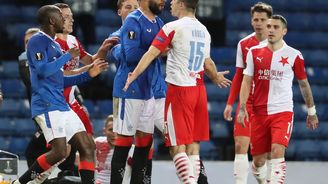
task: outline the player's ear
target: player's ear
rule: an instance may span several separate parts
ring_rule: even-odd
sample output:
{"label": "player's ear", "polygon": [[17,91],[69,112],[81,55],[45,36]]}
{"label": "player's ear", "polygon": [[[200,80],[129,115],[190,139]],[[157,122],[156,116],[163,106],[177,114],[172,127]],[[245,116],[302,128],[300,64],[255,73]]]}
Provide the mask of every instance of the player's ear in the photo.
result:
{"label": "player's ear", "polygon": [[53,17],[49,17],[49,23],[50,25],[54,25],[55,23],[55,18]]}
{"label": "player's ear", "polygon": [[118,9],[117,12],[117,13],[120,17],[122,15],[121,10],[122,9]]}
{"label": "player's ear", "polygon": [[283,30],[283,35],[285,36],[287,34],[288,30],[289,29],[285,28]]}

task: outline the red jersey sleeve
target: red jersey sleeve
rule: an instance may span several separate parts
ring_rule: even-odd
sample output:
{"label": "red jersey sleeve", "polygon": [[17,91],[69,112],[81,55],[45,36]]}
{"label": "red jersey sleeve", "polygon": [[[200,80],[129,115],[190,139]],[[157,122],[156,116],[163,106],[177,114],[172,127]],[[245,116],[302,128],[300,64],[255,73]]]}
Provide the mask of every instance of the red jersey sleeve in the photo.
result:
{"label": "red jersey sleeve", "polygon": [[293,67],[293,70],[295,75],[298,80],[302,80],[307,78],[306,72],[305,69],[304,62],[303,58],[299,55],[298,55],[295,60]]}
{"label": "red jersey sleeve", "polygon": [[237,67],[236,66],[236,71],[234,76],[230,90],[229,96],[227,102],[228,105],[233,105],[238,96],[240,91],[241,85],[243,78],[243,70],[245,69]]}
{"label": "red jersey sleeve", "polygon": [[82,58],[87,55],[87,53],[82,45],[79,41],[79,40],[76,39],[76,40],[78,44],[78,46],[80,50],[80,58]]}
{"label": "red jersey sleeve", "polygon": [[167,47],[168,47],[172,40],[174,36],[175,32],[176,31],[171,31],[167,36],[163,30],[162,28],[159,33],[156,36],[152,43],[152,47],[153,46],[157,48],[162,52],[164,52]]}

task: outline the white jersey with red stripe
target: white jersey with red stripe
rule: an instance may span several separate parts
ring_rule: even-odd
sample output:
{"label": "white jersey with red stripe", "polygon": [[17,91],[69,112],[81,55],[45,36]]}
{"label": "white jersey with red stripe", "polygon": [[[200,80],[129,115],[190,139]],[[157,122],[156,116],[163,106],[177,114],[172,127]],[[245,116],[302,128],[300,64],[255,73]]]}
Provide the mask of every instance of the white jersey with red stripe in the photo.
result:
{"label": "white jersey with red stripe", "polygon": [[106,184],[107,183],[109,184],[110,182],[111,166],[111,162],[113,154],[113,148],[111,148],[107,140],[107,137],[103,136],[102,137],[98,137],[95,139],[96,149],[96,168],[95,166],[96,174],[96,183]]}
{"label": "white jersey with red stripe", "polygon": [[254,46],[256,46],[262,44],[267,44],[267,39],[264,40],[260,42],[256,37],[256,36],[255,32],[254,32],[240,40],[237,46],[236,63],[236,67],[242,68],[246,68],[246,57],[249,50]]}
{"label": "white jersey with red stripe", "polygon": [[284,41],[283,47],[273,52],[268,48],[267,44],[256,46],[250,49],[247,55],[247,60],[246,58],[247,66],[244,71],[244,75],[253,76],[253,80],[255,84],[253,97],[254,97],[253,105],[255,114],[268,115],[283,112],[293,112],[293,101],[292,82],[295,75],[298,80],[302,80],[307,78],[304,65],[304,60],[301,52],[289,46]]}
{"label": "white jersey with red stripe", "polygon": [[197,86],[197,81],[203,76],[199,73],[204,70],[204,64],[205,58],[210,58],[210,46],[211,38],[209,33],[205,26],[201,23],[195,18],[188,17],[184,17],[180,19],[166,24],[165,24],[159,33],[158,33],[153,42],[152,45],[164,52],[166,48],[170,47],[171,48],[168,53],[166,71],[166,78],[165,80],[169,83],[179,86]]}
{"label": "white jersey with red stripe", "polygon": [[[64,66],[64,70],[73,70],[79,68],[80,62],[79,62],[81,58],[82,58],[87,54],[80,42],[79,42],[75,36],[71,35],[67,35],[67,39],[65,40],[61,39],[57,37],[55,38],[56,42],[60,44],[61,47],[64,51],[65,52],[72,48],[77,47],[79,47],[80,51],[80,55],[76,57],[69,60]],[[75,86],[71,86],[64,89],[64,94],[65,98],[68,103],[72,104],[75,102],[75,98],[74,93],[76,87]]]}

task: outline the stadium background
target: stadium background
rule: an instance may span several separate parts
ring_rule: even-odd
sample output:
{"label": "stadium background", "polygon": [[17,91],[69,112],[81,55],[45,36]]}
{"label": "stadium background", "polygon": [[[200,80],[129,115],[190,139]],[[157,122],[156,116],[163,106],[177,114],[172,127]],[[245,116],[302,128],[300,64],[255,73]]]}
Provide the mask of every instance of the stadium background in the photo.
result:
{"label": "stadium background", "polygon": [[[287,160],[306,161],[328,161],[328,88],[327,84],[328,70],[328,0],[262,0],[273,6],[274,12],[284,15],[289,22],[287,35],[285,39],[288,44],[298,49],[303,53],[306,63],[306,68],[313,92],[320,122],[319,129],[313,132],[306,129],[305,122],[307,111],[297,84],[294,84],[294,103],[295,118],[292,139],[286,154]],[[24,159],[24,151],[35,129],[30,117],[30,112],[24,86],[19,78],[17,57],[23,50],[23,37],[26,29],[37,25],[35,12],[41,5],[55,3],[61,1],[13,0],[0,0],[0,80],[5,99],[0,108],[0,149],[12,152]],[[232,79],[235,69],[235,60],[236,46],[239,40],[251,32],[249,8],[258,1],[250,0],[200,0],[200,6],[198,12],[198,17],[207,27],[212,36],[212,48],[211,55],[216,63],[218,70],[230,70],[229,78]],[[234,160],[234,150],[232,132],[233,127],[232,123],[225,122],[222,115],[228,95],[230,89],[220,89],[206,79],[211,130],[211,141],[201,144],[201,155],[204,160]],[[104,118],[112,112],[111,94],[115,67],[112,63],[109,70],[87,84],[79,86],[85,99],[84,105],[88,108],[94,127],[96,135],[101,135]],[[93,44],[85,45],[87,51],[93,54],[105,38],[119,27],[122,22],[116,12],[116,0],[98,0],[97,10],[95,15],[96,27],[96,38]],[[163,145],[161,138],[158,134],[155,141],[155,160],[169,159],[167,150]],[[175,19],[170,16],[170,0],[167,0],[167,6],[161,16],[165,22]],[[83,42],[81,30],[77,30],[77,37]]]}

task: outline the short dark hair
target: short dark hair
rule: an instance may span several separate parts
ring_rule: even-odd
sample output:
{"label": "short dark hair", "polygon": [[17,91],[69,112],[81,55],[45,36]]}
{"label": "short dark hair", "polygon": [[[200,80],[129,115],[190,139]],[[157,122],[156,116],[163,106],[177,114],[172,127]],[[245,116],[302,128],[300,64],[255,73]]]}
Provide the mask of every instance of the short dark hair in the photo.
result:
{"label": "short dark hair", "polygon": [[283,24],[286,29],[288,24],[288,23],[286,19],[286,18],[281,15],[277,14],[273,15],[272,15],[271,19],[280,20]]}
{"label": "short dark hair", "polygon": [[255,12],[259,12],[262,13],[262,12],[266,13],[269,18],[272,16],[273,10],[271,5],[261,2],[259,2],[257,3],[251,7],[251,15],[252,17]]}
{"label": "short dark hair", "polygon": [[118,0],[117,3],[117,9],[121,9],[123,4],[126,0]]}
{"label": "short dark hair", "polygon": [[186,7],[186,8],[191,9],[194,11],[197,9],[198,4],[199,0],[179,0],[183,2],[184,2],[184,3]]}
{"label": "short dark hair", "polygon": [[64,3],[57,3],[53,5],[56,6],[61,9],[66,8],[70,8],[70,6],[68,4]]}
{"label": "short dark hair", "polygon": [[60,10],[57,6],[51,5],[45,5],[40,8],[39,9],[37,13],[37,17],[38,21],[41,25],[45,25],[49,23],[49,18],[51,18],[53,13],[60,12]]}

